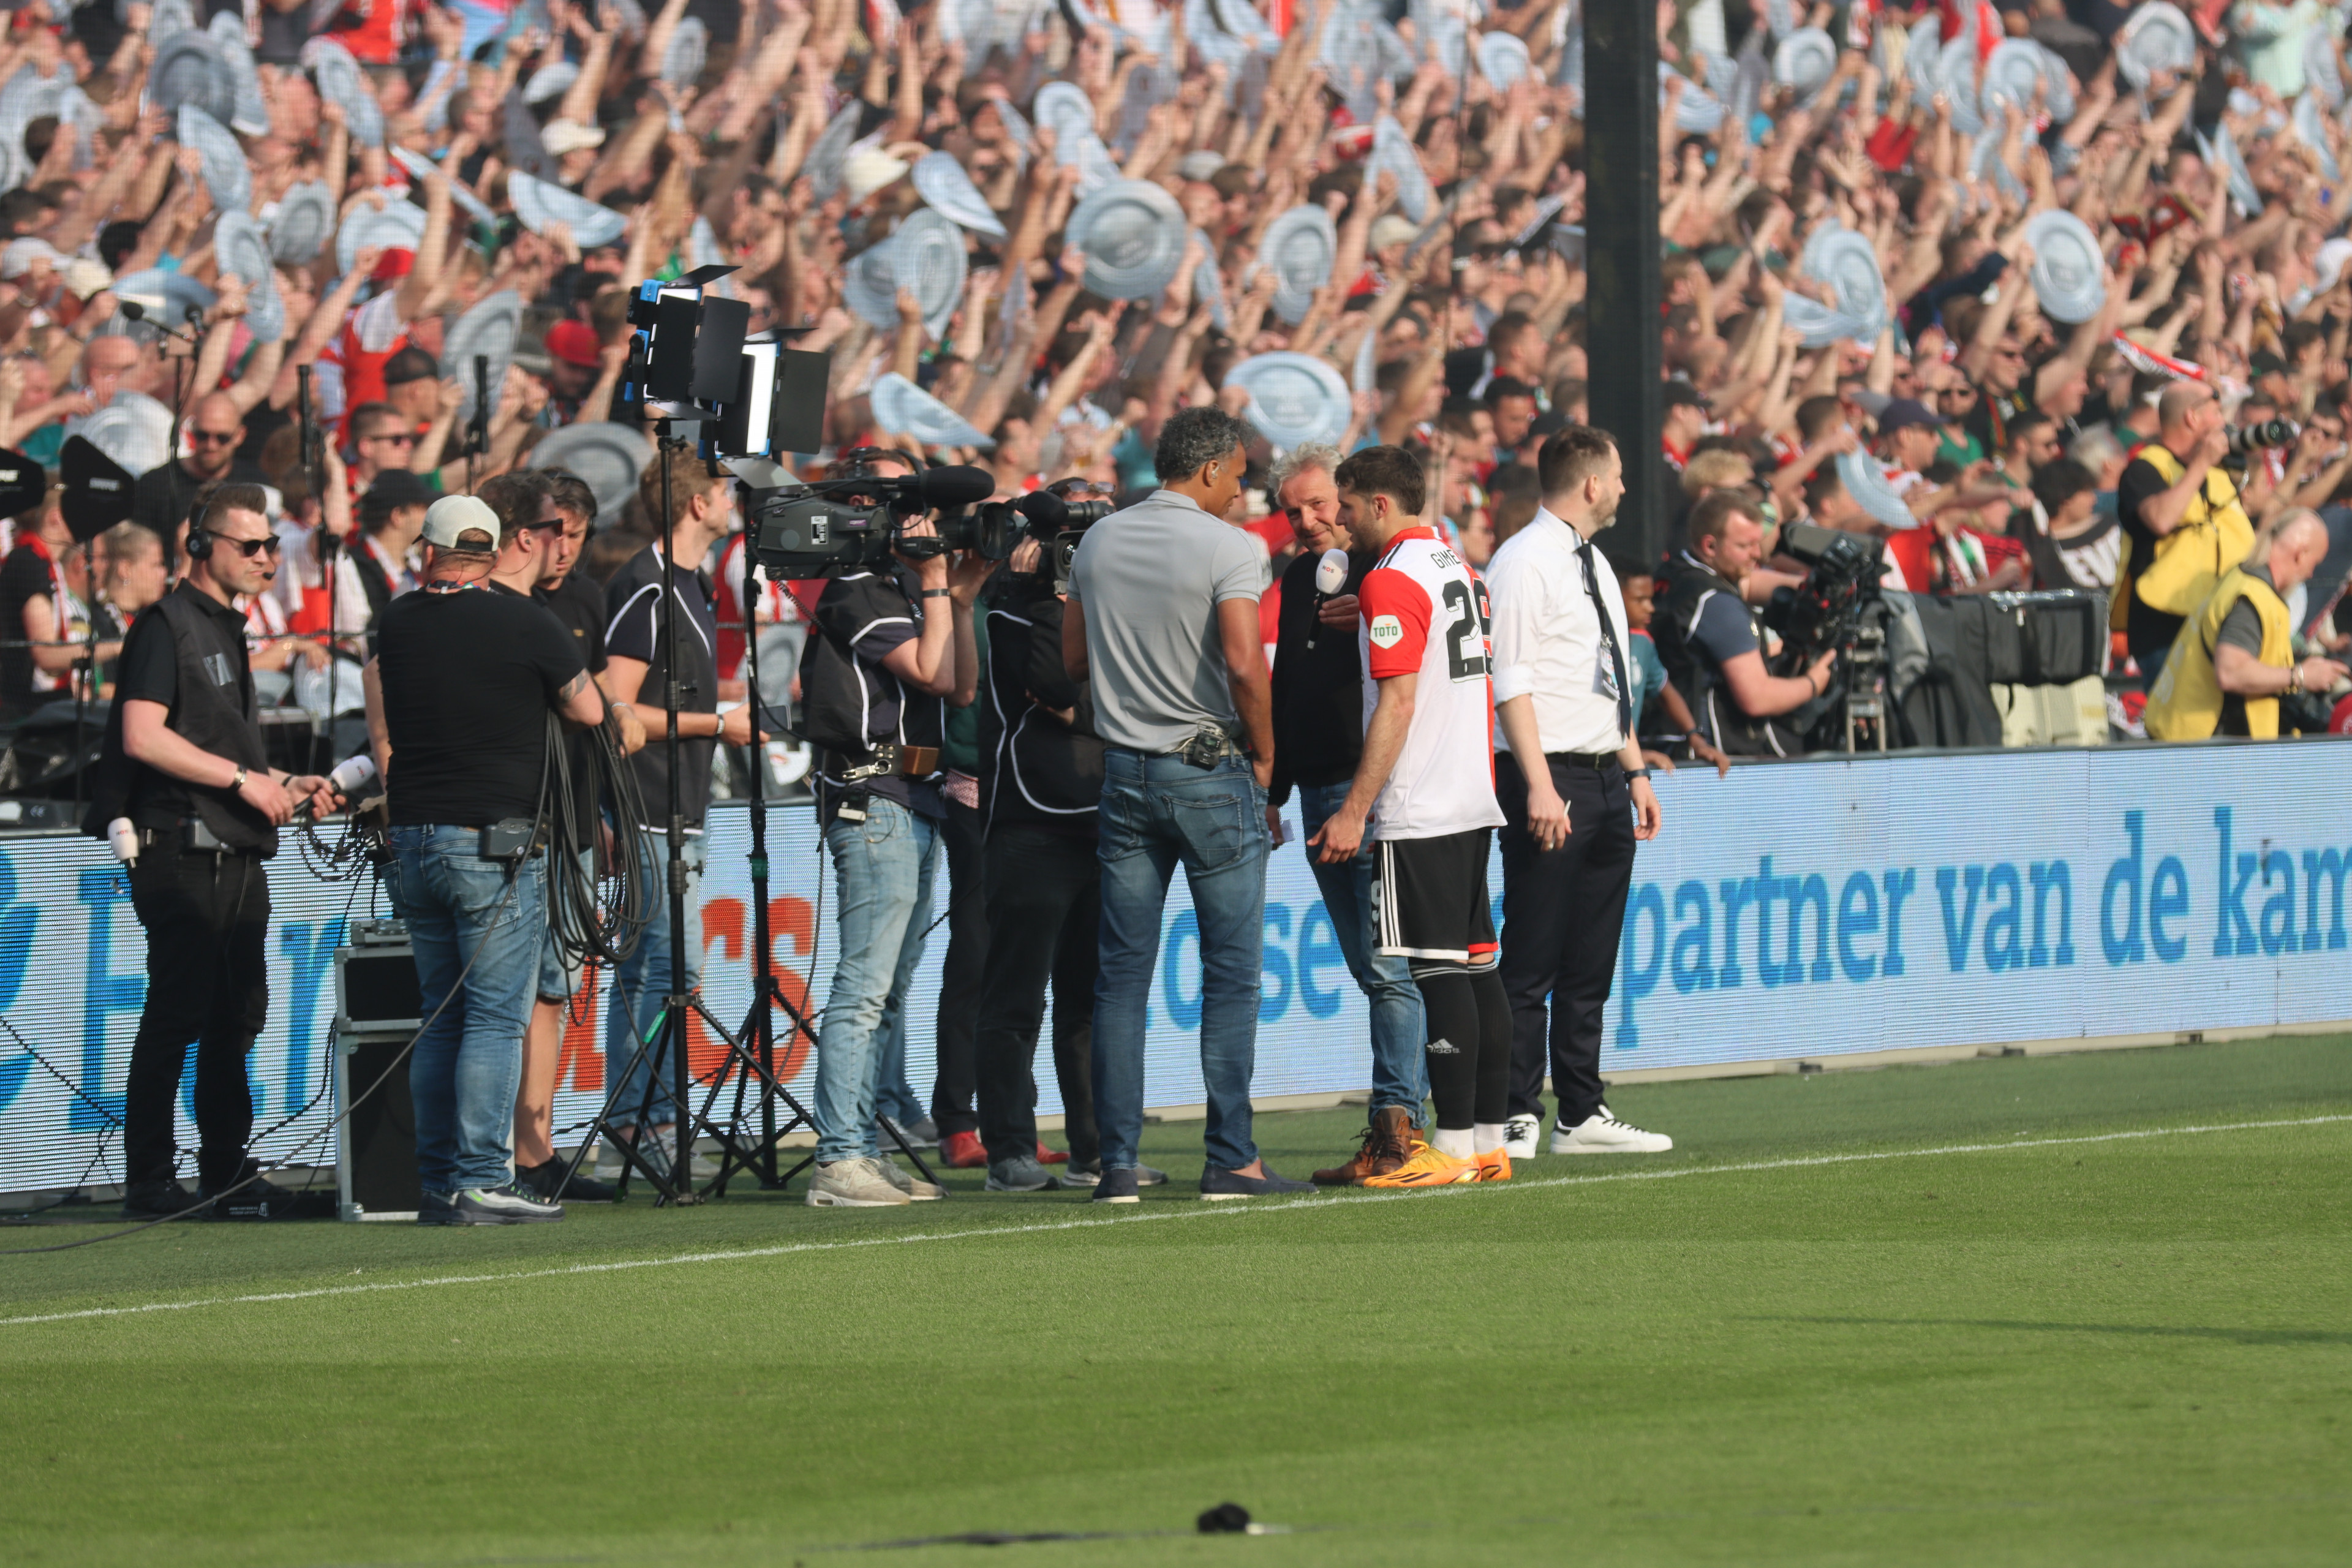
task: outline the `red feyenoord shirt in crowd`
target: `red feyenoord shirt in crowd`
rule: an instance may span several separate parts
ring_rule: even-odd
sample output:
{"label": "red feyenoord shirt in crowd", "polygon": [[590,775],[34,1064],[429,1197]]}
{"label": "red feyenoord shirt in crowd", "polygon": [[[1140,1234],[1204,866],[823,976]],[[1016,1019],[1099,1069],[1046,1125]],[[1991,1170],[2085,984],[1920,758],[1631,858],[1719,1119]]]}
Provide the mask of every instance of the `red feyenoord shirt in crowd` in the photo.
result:
{"label": "red feyenoord shirt in crowd", "polygon": [[1504,824],[1496,796],[1490,736],[1493,721],[1489,617],[1485,585],[1434,531],[1423,525],[1399,534],[1360,587],[1360,644],[1367,674],[1363,693],[1367,723],[1377,702],[1379,679],[1417,673],[1412,717],[1402,751],[1372,810],[1373,839],[1432,838]]}

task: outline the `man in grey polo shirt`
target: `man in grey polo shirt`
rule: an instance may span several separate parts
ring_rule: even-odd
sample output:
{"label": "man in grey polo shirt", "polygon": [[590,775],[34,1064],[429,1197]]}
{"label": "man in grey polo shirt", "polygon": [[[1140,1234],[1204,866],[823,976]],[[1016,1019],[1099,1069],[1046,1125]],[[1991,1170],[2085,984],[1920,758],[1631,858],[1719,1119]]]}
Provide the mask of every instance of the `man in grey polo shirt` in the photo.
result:
{"label": "man in grey polo shirt", "polygon": [[1164,423],[1154,455],[1160,490],[1088,530],[1076,552],[1063,627],[1063,656],[1071,676],[1092,679],[1097,730],[1107,743],[1100,811],[1101,948],[1094,1026],[1094,1084],[1103,1172],[1094,1202],[1137,1203],[1147,1015],[1167,887],[1181,861],[1198,919],[1202,981],[1199,1027],[1207,1111],[1202,1197],[1215,1200],[1313,1189],[1265,1169],[1252,1141],[1249,1095],[1258,1006],[1267,840],[1263,814],[1273,754],[1270,690],[1257,607],[1268,574],[1257,542],[1223,521],[1242,490],[1247,426],[1213,406],[1182,410]]}

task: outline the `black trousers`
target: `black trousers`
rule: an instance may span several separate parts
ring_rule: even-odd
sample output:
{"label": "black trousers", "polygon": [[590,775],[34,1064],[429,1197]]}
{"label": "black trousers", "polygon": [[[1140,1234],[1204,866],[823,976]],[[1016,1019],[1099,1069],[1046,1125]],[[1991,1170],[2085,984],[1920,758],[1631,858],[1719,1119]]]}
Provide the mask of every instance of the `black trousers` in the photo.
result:
{"label": "black trousers", "polygon": [[943,964],[936,1030],[937,1074],[929,1110],[940,1136],[977,1130],[973,1108],[976,1085],[975,1027],[991,950],[983,887],[985,820],[982,811],[948,800],[944,834],[950,881],[949,942]]}
{"label": "black trousers", "polygon": [[194,1112],[200,1137],[198,1181],[219,1186],[236,1179],[255,1120],[246,1058],[268,1016],[267,947],[270,898],[262,859],[250,854],[184,854],[165,846],[150,846],[142,849],[130,875],[133,910],[146,935],[147,992],[128,1072],[124,1131],[125,1184],[169,1181],[174,1175],[176,1103],[189,1045],[196,1046]]}
{"label": "black trousers", "polygon": [[1099,863],[1094,839],[1013,823],[995,828],[986,845],[989,965],[977,1023],[979,1129],[992,1164],[1034,1153],[1036,1145],[1034,1056],[1050,982],[1054,1002],[1054,1062],[1066,1113],[1066,1137],[1074,1164],[1095,1165],[1100,1154],[1091,1078],[1091,1035],[1099,937]]}
{"label": "black trousers", "polygon": [[1571,831],[1564,846],[1548,852],[1538,849],[1527,826],[1527,781],[1510,753],[1496,759],[1497,796],[1507,819],[1499,837],[1505,880],[1499,973],[1512,1009],[1511,1115],[1542,1115],[1540,1091],[1548,1058],[1560,1124],[1572,1126],[1592,1114],[1603,1099],[1599,1057],[1636,846],[1626,778],[1614,763],[1601,770],[1553,759],[1551,779],[1567,809]]}

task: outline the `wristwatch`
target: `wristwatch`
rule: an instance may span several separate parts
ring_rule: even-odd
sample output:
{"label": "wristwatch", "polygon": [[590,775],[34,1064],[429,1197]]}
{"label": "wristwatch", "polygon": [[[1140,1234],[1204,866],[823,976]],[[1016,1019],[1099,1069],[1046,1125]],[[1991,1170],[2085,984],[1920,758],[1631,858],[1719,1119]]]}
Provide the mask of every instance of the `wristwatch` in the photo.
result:
{"label": "wristwatch", "polygon": [[1623,770],[1625,777],[1630,781],[1635,779],[1646,779],[1652,776],[1653,770],[1646,766]]}
{"label": "wristwatch", "polygon": [[952,597],[952,590],[945,588],[934,588],[921,591],[919,597],[926,600],[938,597]]}
{"label": "wristwatch", "polygon": [[240,765],[230,784],[229,787],[233,793],[240,791],[248,779],[250,771],[247,768]]}
{"label": "wristwatch", "polygon": [[2287,695],[2298,695],[2304,693],[2305,688],[2301,666],[2297,665],[2291,667],[2290,684],[2287,689]]}

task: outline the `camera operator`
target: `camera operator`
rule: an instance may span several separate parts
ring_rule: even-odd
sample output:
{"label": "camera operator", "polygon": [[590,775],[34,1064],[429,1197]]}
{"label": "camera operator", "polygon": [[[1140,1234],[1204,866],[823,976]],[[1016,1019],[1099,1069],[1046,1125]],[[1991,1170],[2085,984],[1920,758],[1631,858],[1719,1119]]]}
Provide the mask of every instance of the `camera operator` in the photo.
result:
{"label": "camera operator", "polygon": [[2222,409],[2212,389],[2200,382],[2178,381],[2167,387],[2158,399],[2158,436],[2126,466],[2117,484],[2118,513],[2131,549],[2120,591],[2126,595],[2126,627],[2130,654],[2152,681],[2186,619],[2209,599],[2223,574],[2247,557],[2253,545],[2253,526],[2229,473],[2219,466],[2231,448]]}
{"label": "camera operator", "polygon": [[1092,1019],[1098,952],[1100,872],[1097,834],[1104,758],[1088,681],[1067,675],[1060,654],[1065,597],[1057,592],[1051,550],[1026,539],[988,590],[986,689],[977,703],[985,835],[982,854],[987,964],[975,1034],[981,1136],[988,1159],[987,1191],[1028,1192],[1055,1184],[1036,1153],[1034,1053],[1050,983],[1055,1003],[1053,1059],[1065,1111],[1069,1161],[1060,1178],[1066,1185],[1095,1186],[1101,1173],[1091,1066]]}
{"label": "camera operator", "polygon": [[1800,755],[1803,726],[1772,721],[1822,696],[1831,685],[1835,648],[1825,651],[1800,676],[1772,677],[1764,667],[1759,613],[1743,601],[1742,586],[1761,556],[1763,535],[1756,498],[1741,490],[1717,490],[1692,509],[1685,547],[1667,565],[1653,626],[1654,637],[1671,680],[1686,694],[1702,735],[1728,755]]}
{"label": "camera operator", "polygon": [[[1336,479],[1342,457],[1336,447],[1312,443],[1289,452],[1274,474],[1274,495],[1299,545],[1281,581],[1271,700],[1276,749],[1267,814],[1270,832],[1295,786],[1299,798],[1301,834],[1311,840],[1347,799],[1363,742],[1358,594],[1377,556],[1356,548],[1342,520]],[[1376,858],[1368,837],[1352,858],[1335,864],[1307,856],[1344,959],[1370,1006],[1371,1056],[1368,1134],[1354,1159],[1311,1173],[1318,1185],[1352,1185],[1394,1171],[1411,1157],[1427,1089],[1422,999],[1406,959],[1380,953],[1371,905]],[[1334,547],[1349,551],[1348,573],[1339,593],[1326,598],[1316,591],[1321,555]]]}
{"label": "camera operator", "polygon": [[130,1064],[124,1115],[124,1215],[173,1215],[191,1205],[173,1176],[176,1107],[188,1044],[197,1046],[194,1112],[200,1137],[197,1202],[207,1202],[244,1182],[256,1167],[245,1155],[254,1114],[245,1060],[267,1016],[269,890],[263,867],[299,802],[331,810],[335,797],[323,778],[290,776],[268,767],[238,595],[261,594],[278,572],[279,545],[267,521],[268,495],[257,485],[226,484],[211,489],[189,534],[187,574],[132,623],[122,646],[93,807],[84,829],[100,837],[118,816],[134,825],[139,850],[128,871],[133,910],[146,935],[147,991]]}
{"label": "camera operator", "polygon": [[2144,721],[2150,738],[2165,741],[2203,740],[2218,735],[2274,739],[2283,732],[2281,700],[2311,691],[2325,693],[2347,676],[2345,664],[2326,658],[2295,658],[2293,620],[2284,595],[2307,580],[2328,551],[2327,529],[2316,512],[2298,509],[2273,524],[2249,560],[2225,573],[2209,600],[2185,622],[2149,694]]}
{"label": "camera operator", "polygon": [[1163,422],[1153,456],[1160,489],[1087,531],[1072,564],[1061,642],[1071,678],[1092,677],[1098,731],[1106,742],[1103,815],[1114,826],[1100,837],[1102,921],[1095,1027],[1096,1108],[1104,1166],[1095,1202],[1138,1203],[1147,1011],[1168,880],[1181,860],[1198,918],[1202,979],[1200,1044],[1207,1110],[1202,1196],[1218,1199],[1312,1190],[1264,1166],[1251,1135],[1250,1089],[1259,1003],[1267,837],[1262,817],[1274,760],[1270,698],[1257,603],[1266,584],[1265,556],[1256,539],[1223,521],[1242,493],[1249,426],[1215,407],[1191,406]]}
{"label": "camera operator", "polygon": [[502,542],[497,512],[477,497],[453,495],[432,503],[423,529],[426,555],[419,591],[391,600],[380,619],[380,652],[365,671],[370,726],[389,798],[394,902],[410,932],[426,1023],[415,1042],[410,1067],[424,1225],[499,1225],[561,1220],[561,1205],[511,1183],[509,1137],[546,920],[546,867],[539,844],[550,709],[576,726],[601,723],[605,706],[570,636],[543,606],[487,586]]}
{"label": "camera operator", "polygon": [[[902,1081],[908,992],[933,913],[933,889],[946,812],[939,785],[945,704],[969,705],[979,676],[972,622],[973,602],[992,564],[972,552],[950,563],[929,520],[902,523],[891,567],[850,571],[826,580],[801,668],[805,733],[817,750],[817,815],[835,871],[841,948],[818,1034],[814,1114],[818,1125],[817,1164],[805,1199],[811,1206],[882,1206],[944,1196],[942,1188],[908,1177],[877,1143],[877,1097],[886,1073]],[[876,478],[898,477],[913,467],[902,455],[868,452],[844,455]]]}
{"label": "camera operator", "polygon": [[[656,1163],[671,1145],[676,1108],[668,1096],[674,1063],[657,1062],[653,1033],[661,1025],[673,973],[673,943],[683,945],[687,990],[698,987],[702,963],[699,885],[706,857],[704,829],[716,745],[744,746],[763,739],[747,705],[718,714],[717,625],[712,584],[698,565],[732,528],[731,475],[688,451],[648,464],[639,480],[639,500],[658,530],[666,518],[674,537],[676,560],[666,561],[660,537],[633,556],[608,584],[604,688],[614,703],[631,709],[647,738],[633,761],[646,820],[615,824],[615,831],[642,834],[650,863],[667,867],[667,824],[674,805],[686,828],[679,856],[687,873],[683,931],[672,931],[667,893],[652,900],[652,916],[631,953],[614,969],[606,1030],[606,1082],[615,1140],[639,1142]],[[679,652],[677,775],[673,781],[667,736],[672,716],[666,709],[674,612]],[[650,1143],[638,1137],[642,1126],[654,1129]]]}
{"label": "camera operator", "polygon": [[[525,469],[485,479],[478,493],[499,516],[502,543],[488,581],[490,590],[532,600],[549,609],[569,633],[599,689],[605,666],[604,594],[571,572],[595,504],[584,484],[571,476]],[[514,1131],[516,1184],[544,1197],[594,1202],[611,1201],[613,1191],[583,1172],[565,1181],[565,1167],[551,1142],[552,1100],[560,1061],[564,1012],[578,985],[581,969],[566,948],[561,909],[551,912],[541,953],[534,1005],[525,1040]],[[595,788],[597,737],[583,729],[565,736],[565,759],[575,816],[570,841],[588,847],[578,851],[582,879],[593,884],[600,817]],[[635,752],[644,745],[643,729],[631,709],[615,706],[625,752]]]}

